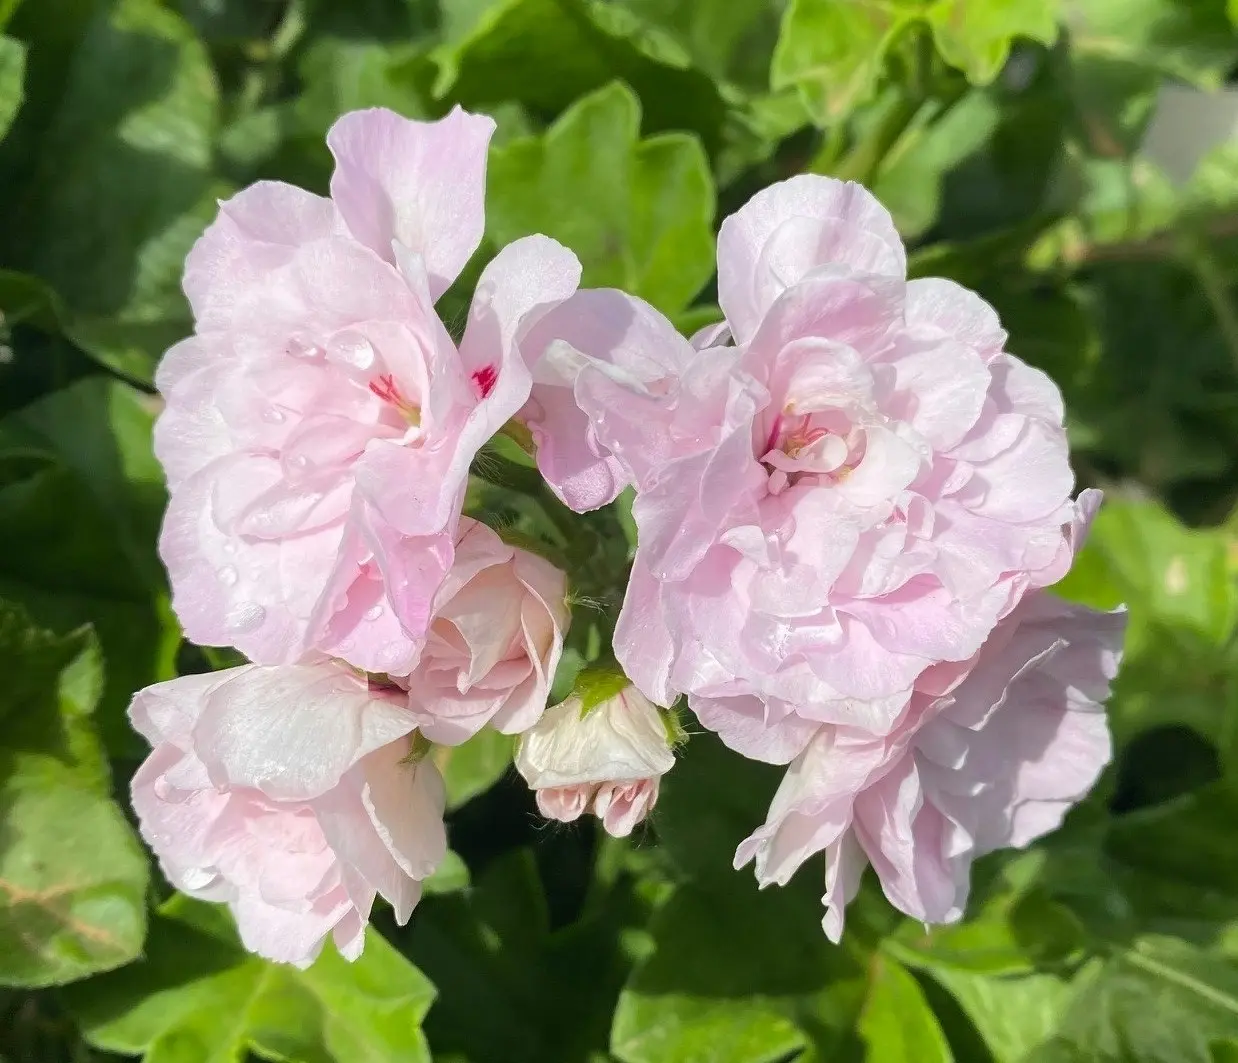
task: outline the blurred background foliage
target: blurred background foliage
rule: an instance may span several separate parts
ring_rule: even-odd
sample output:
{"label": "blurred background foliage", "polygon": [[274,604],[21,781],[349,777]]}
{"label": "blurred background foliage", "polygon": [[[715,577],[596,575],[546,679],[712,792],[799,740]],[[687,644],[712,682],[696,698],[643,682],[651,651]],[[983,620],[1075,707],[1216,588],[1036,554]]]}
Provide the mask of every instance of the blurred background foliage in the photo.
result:
{"label": "blurred background foliage", "polygon": [[[1206,0],[0,0],[0,1032],[5,1063],[74,1063],[144,1055],[152,1063],[213,1063],[250,1057],[299,1063],[765,1063],[849,1060],[980,1063],[1231,1063],[1238,1058],[1238,372],[1238,138],[1238,3]],[[459,103],[495,116],[485,247],[442,309],[456,323],[479,267],[497,246],[528,232],[548,232],[578,252],[588,285],[623,285],[672,315],[685,331],[715,319],[712,242],[717,221],[765,184],[805,170],[864,181],[888,204],[910,246],[913,273],[949,276],[978,289],[1002,312],[1013,352],[1050,372],[1065,392],[1079,481],[1107,489],[1108,503],[1062,594],[1098,606],[1131,605],[1127,663],[1110,708],[1118,755],[1093,796],[1043,845],[982,861],[967,922],[931,932],[896,917],[869,882],[838,948],[821,935],[818,873],[764,894],[729,866],[734,845],[761,820],[778,773],[726,754],[708,735],[694,735],[642,837],[620,844],[588,824],[540,826],[502,738],[483,737],[441,758],[449,782],[452,855],[406,929],[380,910],[364,958],[352,967],[330,954],[305,973],[270,966],[241,952],[225,911],[170,895],[131,829],[125,790],[144,749],[122,715],[136,687],[231,662],[182,643],[153,545],[165,497],[150,441],[157,358],[192,326],[178,282],[184,255],[223,197],[250,181],[274,177],[325,192],[330,166],[323,134],[342,111],[376,105],[433,118]],[[571,549],[581,596],[614,594],[588,576],[623,566],[623,508],[593,517]],[[578,606],[560,693],[605,637],[605,617]],[[469,505],[507,523],[529,519],[516,496],[479,481]]]}

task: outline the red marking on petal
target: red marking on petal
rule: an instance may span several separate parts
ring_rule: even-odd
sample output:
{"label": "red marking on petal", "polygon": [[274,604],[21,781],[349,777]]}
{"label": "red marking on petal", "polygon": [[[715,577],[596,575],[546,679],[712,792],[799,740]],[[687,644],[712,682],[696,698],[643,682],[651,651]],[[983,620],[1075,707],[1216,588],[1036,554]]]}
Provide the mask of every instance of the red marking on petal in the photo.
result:
{"label": "red marking on petal", "polygon": [[498,376],[497,369],[491,365],[486,365],[472,373],[472,379],[478,390],[482,399],[486,398],[492,391],[497,381]]}

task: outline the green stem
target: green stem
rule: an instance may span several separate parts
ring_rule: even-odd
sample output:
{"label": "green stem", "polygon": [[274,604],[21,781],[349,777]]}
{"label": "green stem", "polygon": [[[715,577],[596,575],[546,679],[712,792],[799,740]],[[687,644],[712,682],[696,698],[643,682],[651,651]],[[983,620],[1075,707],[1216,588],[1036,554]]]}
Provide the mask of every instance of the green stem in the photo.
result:
{"label": "green stem", "polygon": [[239,118],[247,116],[261,107],[274,90],[280,76],[280,65],[287,57],[300,39],[306,27],[305,0],[289,0],[282,16],[261,54],[260,60],[246,72],[235,107],[235,117]]}
{"label": "green stem", "polygon": [[536,468],[519,464],[486,447],[478,457],[472,468],[473,473],[492,484],[515,492],[532,500],[542,511],[569,546],[578,541],[588,531],[576,515],[555,496]]}
{"label": "green stem", "polygon": [[1238,312],[1223,271],[1206,240],[1193,231],[1182,238],[1183,256],[1196,275],[1203,293],[1215,315],[1223,338],[1236,367],[1238,367]]}
{"label": "green stem", "polygon": [[886,155],[906,130],[920,109],[921,102],[908,96],[901,96],[889,109],[871,135],[859,143],[839,161],[833,170],[833,175],[839,179],[856,181],[869,185],[877,174]]}

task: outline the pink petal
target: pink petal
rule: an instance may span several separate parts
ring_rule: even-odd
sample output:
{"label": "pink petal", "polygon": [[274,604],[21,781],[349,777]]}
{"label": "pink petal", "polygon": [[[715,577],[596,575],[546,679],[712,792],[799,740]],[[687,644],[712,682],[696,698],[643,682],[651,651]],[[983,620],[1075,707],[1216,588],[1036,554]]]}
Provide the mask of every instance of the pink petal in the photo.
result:
{"label": "pink petal", "polygon": [[369,692],[364,680],[335,663],[249,669],[213,691],[193,731],[195,748],[219,785],[251,787],[279,800],[307,800],[321,795],[337,785],[343,773],[368,753],[405,735],[415,726],[412,717],[398,704]]}
{"label": "pink petal", "polygon": [[746,205],[723,221],[718,238],[718,299],[737,342],[747,343],[778,296],[813,270],[824,265],[842,265],[854,270],[902,278],[905,272],[905,257],[901,240],[887,211],[860,185],[812,175],[801,175],[768,187],[751,198]]}
{"label": "pink petal", "polygon": [[381,108],[350,112],[337,120],[326,136],[337,166],[330,185],[333,199],[355,237],[388,261],[394,262],[393,241],[422,256],[435,300],[450,286],[481,241],[484,227],[484,198],[487,150],[496,124],[487,116],[469,114],[458,107],[436,122],[413,121]]}

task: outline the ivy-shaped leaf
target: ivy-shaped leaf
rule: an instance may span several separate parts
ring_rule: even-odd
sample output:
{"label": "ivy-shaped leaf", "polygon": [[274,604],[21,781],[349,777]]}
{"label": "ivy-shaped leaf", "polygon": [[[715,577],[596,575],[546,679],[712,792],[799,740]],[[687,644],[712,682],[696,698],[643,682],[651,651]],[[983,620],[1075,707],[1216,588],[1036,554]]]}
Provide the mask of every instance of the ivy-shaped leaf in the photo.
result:
{"label": "ivy-shaped leaf", "polygon": [[0,985],[39,986],[62,984],[130,962],[140,951],[146,930],[145,896],[148,872],[146,857],[120,809],[110,798],[110,776],[90,716],[102,686],[98,645],[87,631],[60,638],[32,626],[24,611],[0,601],[0,670],[8,679],[0,696],[0,723],[5,739],[0,751],[0,929]]}
{"label": "ivy-shaped leaf", "polygon": [[640,141],[640,105],[630,90],[617,82],[576,103],[541,138],[518,140],[491,152],[488,183],[487,224],[491,240],[498,246],[535,231],[552,236],[575,251],[584,266],[584,286],[614,286],[640,296],[669,314],[682,310],[704,285],[714,269],[713,233],[714,193],[707,159],[699,141],[688,134],[666,133]]}
{"label": "ivy-shaped leaf", "polygon": [[145,957],[137,964],[76,987],[65,996],[88,1042],[107,1051],[143,1056],[150,1063],[241,1063],[249,1050],[264,1059],[300,1063],[428,1063],[430,1057],[420,1025],[434,997],[434,989],[424,976],[371,929],[361,959],[350,965],[329,945],[307,971],[267,962],[242,950],[225,908],[177,896],[163,906],[153,923]]}

